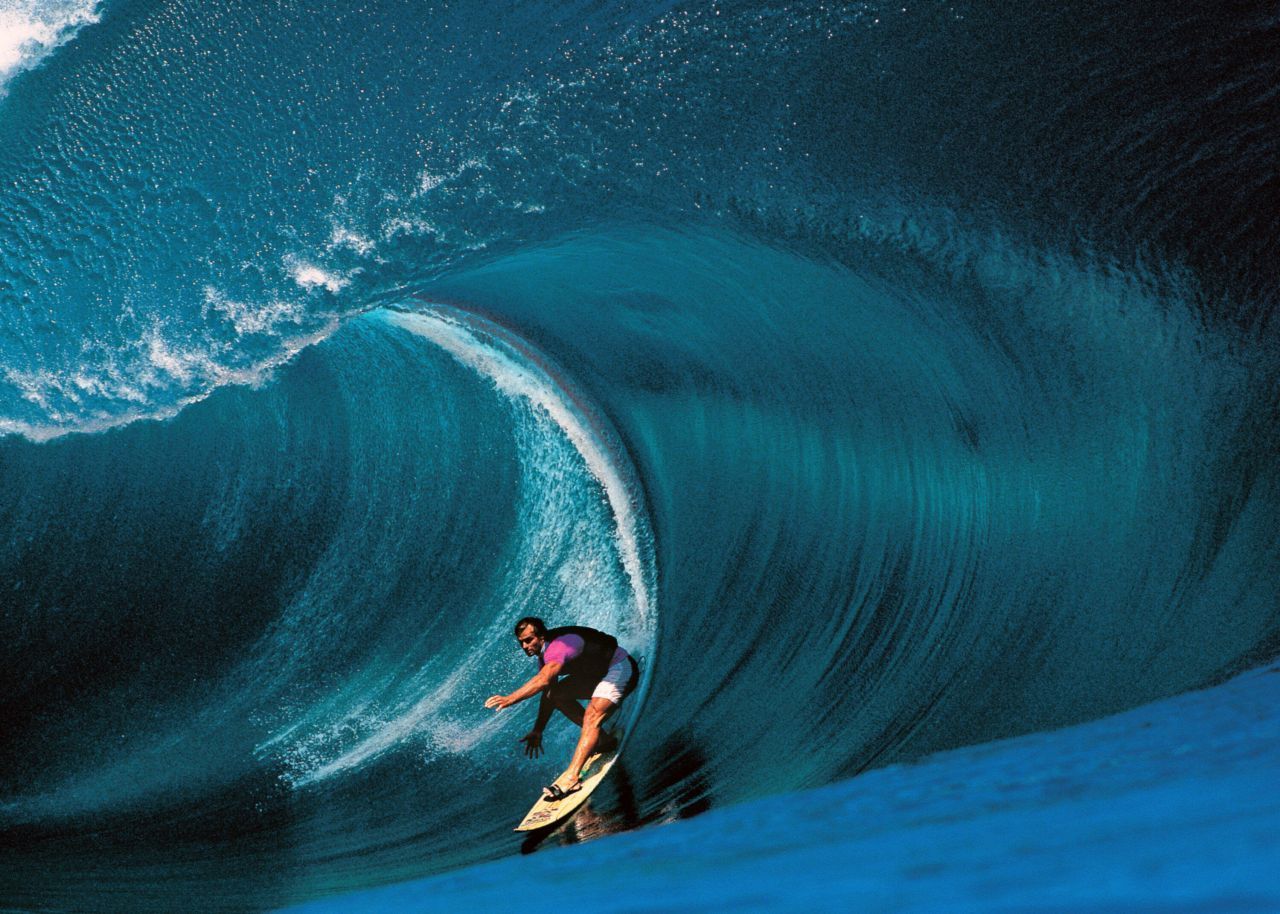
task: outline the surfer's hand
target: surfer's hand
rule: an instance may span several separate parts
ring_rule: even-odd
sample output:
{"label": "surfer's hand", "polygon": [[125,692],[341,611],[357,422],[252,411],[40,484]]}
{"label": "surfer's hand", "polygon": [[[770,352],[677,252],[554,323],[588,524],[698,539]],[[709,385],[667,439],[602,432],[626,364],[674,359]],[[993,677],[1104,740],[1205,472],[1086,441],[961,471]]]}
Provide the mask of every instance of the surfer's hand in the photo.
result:
{"label": "surfer's hand", "polygon": [[485,707],[500,710],[510,706],[512,703],[506,696],[500,695],[494,695],[487,699],[485,703]]}
{"label": "surfer's hand", "polygon": [[525,753],[528,758],[536,758],[542,754],[542,736],[541,732],[534,730],[520,738],[519,742],[525,743]]}

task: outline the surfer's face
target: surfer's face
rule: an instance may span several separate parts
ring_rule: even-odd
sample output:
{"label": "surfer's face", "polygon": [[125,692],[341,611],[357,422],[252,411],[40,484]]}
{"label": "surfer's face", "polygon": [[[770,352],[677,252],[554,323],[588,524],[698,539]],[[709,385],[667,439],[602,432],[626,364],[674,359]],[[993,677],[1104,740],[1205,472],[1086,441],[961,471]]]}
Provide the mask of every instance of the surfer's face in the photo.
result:
{"label": "surfer's face", "polygon": [[516,636],[521,647],[528,656],[535,656],[539,654],[543,648],[544,640],[542,636],[536,632],[533,626],[524,626]]}

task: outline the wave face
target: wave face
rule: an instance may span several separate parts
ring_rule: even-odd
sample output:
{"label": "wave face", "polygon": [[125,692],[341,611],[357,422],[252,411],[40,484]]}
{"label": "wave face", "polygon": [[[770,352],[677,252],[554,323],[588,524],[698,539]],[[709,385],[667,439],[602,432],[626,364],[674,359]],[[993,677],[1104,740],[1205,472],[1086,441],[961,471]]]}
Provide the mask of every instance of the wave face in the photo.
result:
{"label": "wave face", "polygon": [[533,709],[491,714],[481,703],[529,674],[508,630],[526,612],[612,629],[645,661],[644,688],[629,701],[626,762],[600,795],[598,831],[633,826],[819,784],[942,748],[1073,723],[1206,684],[1274,655],[1280,645],[1274,254],[1276,236],[1274,14],[1091,3],[995,14],[980,5],[788,4],[348,4],[136,2],[0,3],[0,163],[0,495],[4,737],[0,755],[0,882],[7,903],[37,910],[83,905],[162,910],[197,896],[212,910],[251,910],[511,854],[509,827],[573,742],[563,722],[536,764],[515,751]]}

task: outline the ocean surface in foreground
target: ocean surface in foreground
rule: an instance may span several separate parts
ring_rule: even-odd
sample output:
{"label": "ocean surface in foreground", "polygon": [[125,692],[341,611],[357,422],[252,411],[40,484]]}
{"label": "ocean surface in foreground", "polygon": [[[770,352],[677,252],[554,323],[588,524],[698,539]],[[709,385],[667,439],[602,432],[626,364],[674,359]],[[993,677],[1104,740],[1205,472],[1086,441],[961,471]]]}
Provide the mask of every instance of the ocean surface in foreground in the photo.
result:
{"label": "ocean surface in foreground", "polygon": [[745,803],[692,820],[594,840],[588,844],[496,862],[433,878],[287,909],[297,914],[520,909],[532,912],[590,909],[606,896],[615,910],[1096,911],[1270,912],[1280,909],[1280,795],[1275,788],[1280,742],[1280,667],[1270,666],[1243,675],[1226,684],[1079,726],[944,753],[818,789]]}

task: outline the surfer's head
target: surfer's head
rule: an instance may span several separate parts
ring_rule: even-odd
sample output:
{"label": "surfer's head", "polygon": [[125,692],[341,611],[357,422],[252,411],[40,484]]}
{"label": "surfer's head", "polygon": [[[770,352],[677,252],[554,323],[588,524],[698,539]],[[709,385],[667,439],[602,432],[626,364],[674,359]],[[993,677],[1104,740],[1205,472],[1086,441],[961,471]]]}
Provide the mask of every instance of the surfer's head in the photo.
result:
{"label": "surfer's head", "polygon": [[543,648],[547,629],[545,623],[539,618],[530,616],[519,619],[514,628],[515,635],[522,649],[529,656],[535,656],[541,653]]}

